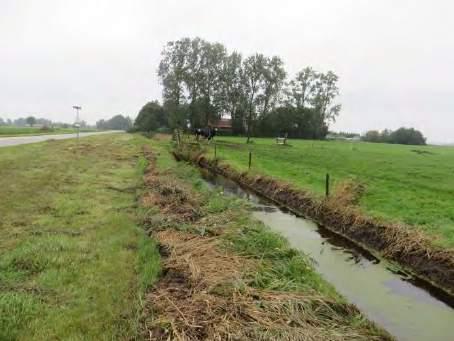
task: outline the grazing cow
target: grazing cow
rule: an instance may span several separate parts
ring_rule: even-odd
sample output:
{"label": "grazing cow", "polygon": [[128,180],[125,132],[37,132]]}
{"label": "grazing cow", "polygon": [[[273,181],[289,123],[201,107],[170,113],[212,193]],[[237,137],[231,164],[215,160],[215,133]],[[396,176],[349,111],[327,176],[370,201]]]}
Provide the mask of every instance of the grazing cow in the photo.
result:
{"label": "grazing cow", "polygon": [[195,129],[195,134],[197,142],[201,136],[209,141],[213,139],[215,137],[217,130],[217,128],[213,128],[210,127],[206,128],[199,128]]}

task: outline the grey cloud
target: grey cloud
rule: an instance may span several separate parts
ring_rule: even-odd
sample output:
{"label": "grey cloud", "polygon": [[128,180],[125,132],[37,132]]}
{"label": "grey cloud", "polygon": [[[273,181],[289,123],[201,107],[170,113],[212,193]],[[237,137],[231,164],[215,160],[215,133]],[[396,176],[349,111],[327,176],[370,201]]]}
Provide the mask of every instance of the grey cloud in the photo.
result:
{"label": "grey cloud", "polygon": [[451,74],[454,57],[454,40],[450,37],[454,24],[450,17],[454,7],[450,1],[385,0],[379,1],[353,0],[272,1],[254,0],[211,1],[205,0],[180,1],[110,0],[66,0],[0,0],[0,116],[11,118],[27,114],[40,114],[55,120],[72,121],[72,105],[77,103],[83,106],[82,117],[90,122],[119,113],[134,115],[147,100],[160,97],[160,88],[156,73],[162,47],[166,41],[186,36],[200,36],[208,40],[223,42],[229,48],[248,54],[257,51],[272,55],[280,55],[285,61],[290,75],[307,65],[323,70],[333,69],[341,78],[343,111],[333,128],[360,132],[373,128],[396,128],[401,125],[414,126],[423,130],[432,141],[452,142],[454,79]]}

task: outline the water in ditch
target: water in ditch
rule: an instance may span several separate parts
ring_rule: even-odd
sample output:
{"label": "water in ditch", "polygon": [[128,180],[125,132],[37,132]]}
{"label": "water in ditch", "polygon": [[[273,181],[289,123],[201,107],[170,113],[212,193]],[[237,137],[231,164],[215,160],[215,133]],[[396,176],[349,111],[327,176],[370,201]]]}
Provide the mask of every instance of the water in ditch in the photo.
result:
{"label": "water in ditch", "polygon": [[398,339],[408,341],[424,340],[437,341],[454,341],[454,309],[444,302],[450,300],[424,289],[418,281],[392,267],[389,263],[381,261],[362,251],[347,241],[318,226],[311,221],[297,216],[254,194],[242,188],[232,181],[223,177],[204,172],[202,174],[209,188],[222,188],[224,195],[241,197],[250,201],[253,211],[253,216],[275,231],[287,238],[292,247],[302,251],[314,260],[316,269],[323,277],[335,287],[337,291],[358,307],[366,316]]}

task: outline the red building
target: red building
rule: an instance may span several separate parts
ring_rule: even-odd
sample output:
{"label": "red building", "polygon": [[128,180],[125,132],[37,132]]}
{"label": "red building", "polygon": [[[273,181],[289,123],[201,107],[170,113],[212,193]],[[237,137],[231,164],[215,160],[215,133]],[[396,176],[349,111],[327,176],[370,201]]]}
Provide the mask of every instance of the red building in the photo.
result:
{"label": "red building", "polygon": [[228,134],[232,133],[232,120],[230,119],[221,119],[215,122],[210,122],[210,126],[213,128],[217,128],[219,132],[230,133]]}

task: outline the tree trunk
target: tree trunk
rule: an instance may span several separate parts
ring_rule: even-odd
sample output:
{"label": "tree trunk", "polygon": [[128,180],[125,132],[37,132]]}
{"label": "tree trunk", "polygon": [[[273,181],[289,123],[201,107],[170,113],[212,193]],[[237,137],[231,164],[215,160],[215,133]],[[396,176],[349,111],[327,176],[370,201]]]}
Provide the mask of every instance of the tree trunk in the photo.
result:
{"label": "tree trunk", "polygon": [[248,144],[250,143],[251,131],[252,114],[252,111],[251,108],[248,116],[247,133],[247,139],[246,143]]}
{"label": "tree trunk", "polygon": [[[207,97],[205,100],[205,112],[206,110],[205,117],[205,125],[207,128],[210,124],[210,115],[211,107],[210,105],[211,103],[209,95],[210,97],[209,93]],[[213,123],[212,121],[211,123]]]}
{"label": "tree trunk", "polygon": [[181,145],[180,131],[177,127],[177,142],[179,148]]}
{"label": "tree trunk", "polygon": [[248,144],[250,141],[251,129],[252,115],[253,107],[253,103],[255,95],[255,86],[252,87],[252,92],[250,96],[249,105],[249,110],[247,128],[247,139],[246,143]]}

